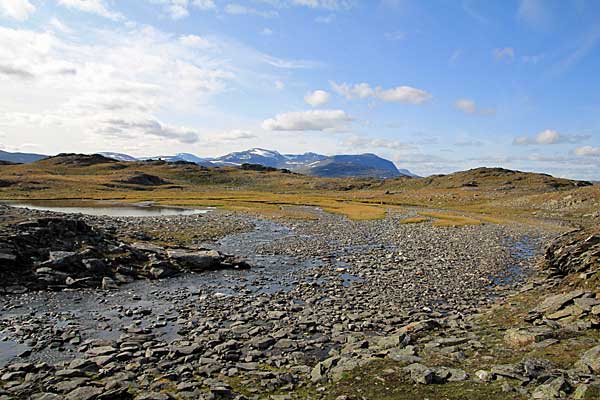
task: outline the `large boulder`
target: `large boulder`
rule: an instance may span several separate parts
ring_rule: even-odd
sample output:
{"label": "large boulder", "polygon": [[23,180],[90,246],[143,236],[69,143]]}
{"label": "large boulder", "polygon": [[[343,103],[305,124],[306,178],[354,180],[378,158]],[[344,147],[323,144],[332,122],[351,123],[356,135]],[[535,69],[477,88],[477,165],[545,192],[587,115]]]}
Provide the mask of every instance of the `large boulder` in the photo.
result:
{"label": "large boulder", "polygon": [[547,249],[545,255],[545,267],[557,275],[566,275],[573,273],[596,270],[600,265],[600,234],[596,231],[591,232],[578,230],[563,235],[556,239]]}
{"label": "large boulder", "polygon": [[183,249],[175,249],[167,251],[169,259],[176,264],[184,268],[194,271],[203,271],[218,268],[221,263],[221,257],[220,253],[214,250],[207,250],[191,251]]}
{"label": "large boulder", "polygon": [[506,330],[504,337],[504,341],[511,347],[518,348],[541,342],[547,339],[553,338],[556,334],[552,328],[542,326],[540,327],[534,327],[526,329],[515,328]]}
{"label": "large boulder", "polygon": [[576,363],[576,367],[577,367],[587,372],[592,372],[596,374],[600,374],[600,345],[592,348],[587,351],[581,356],[580,360]]}
{"label": "large boulder", "polygon": [[563,293],[548,297],[537,307],[536,307],[534,311],[542,313],[554,313],[556,312],[568,304],[572,304],[574,300],[583,296],[586,295],[586,292],[579,290],[574,290],[567,293]]}

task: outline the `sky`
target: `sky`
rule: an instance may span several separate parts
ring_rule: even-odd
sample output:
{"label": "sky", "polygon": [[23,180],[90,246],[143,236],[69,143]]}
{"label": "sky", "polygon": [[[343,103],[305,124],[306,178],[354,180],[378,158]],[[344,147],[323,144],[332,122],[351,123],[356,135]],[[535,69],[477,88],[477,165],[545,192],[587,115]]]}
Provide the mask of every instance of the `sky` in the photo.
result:
{"label": "sky", "polygon": [[138,156],[168,155],[186,151],[207,158],[256,147],[288,153],[354,154],[372,152],[422,176],[485,166],[543,172],[563,177],[600,180],[600,2],[595,0],[98,0],[0,0],[0,150],[44,153],[113,151]]}

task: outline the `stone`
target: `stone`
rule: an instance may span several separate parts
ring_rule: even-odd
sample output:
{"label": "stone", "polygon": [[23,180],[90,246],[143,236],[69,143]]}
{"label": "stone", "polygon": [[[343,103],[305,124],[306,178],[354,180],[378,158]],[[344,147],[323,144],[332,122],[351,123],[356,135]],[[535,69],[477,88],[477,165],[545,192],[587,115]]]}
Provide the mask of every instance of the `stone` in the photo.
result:
{"label": "stone", "polygon": [[250,340],[249,344],[255,348],[262,350],[268,349],[270,347],[276,342],[274,338],[267,336],[263,336],[261,337],[257,337]]}
{"label": "stone", "polygon": [[161,279],[170,277],[174,275],[176,271],[171,268],[167,263],[162,263],[165,265],[159,265],[151,267],[149,271],[150,275],[153,279]]}
{"label": "stone", "polygon": [[75,389],[67,394],[64,398],[66,400],[92,400],[98,397],[103,391],[101,388],[94,387],[88,386],[84,386]]}
{"label": "stone", "polygon": [[160,246],[149,243],[140,242],[136,242],[129,245],[133,248],[140,251],[158,254],[162,254],[165,253],[165,248]]}
{"label": "stone", "polygon": [[5,252],[0,252],[0,265],[12,265],[16,262],[17,258],[18,257],[14,254]]}
{"label": "stone", "polygon": [[118,288],[118,286],[117,284],[112,278],[108,277],[103,277],[102,280],[101,288],[104,290],[113,290]]}
{"label": "stone", "polygon": [[492,375],[489,371],[483,370],[479,370],[475,372],[475,375],[478,379],[479,380],[483,382],[490,382],[492,379]]}
{"label": "stone", "polygon": [[175,249],[173,250],[168,250],[167,253],[169,258],[176,263],[193,271],[199,271],[208,270],[216,268],[220,265],[221,257],[216,250],[191,251],[180,249]]}
{"label": "stone", "polygon": [[381,337],[377,339],[373,340],[375,342],[375,346],[383,350],[385,350],[397,347],[401,345],[402,341],[405,336],[403,335],[390,335],[392,336]]}
{"label": "stone", "polygon": [[543,313],[553,313],[559,310],[571,302],[575,299],[581,297],[586,293],[582,290],[575,290],[570,292],[554,295],[546,298],[539,306],[535,308],[535,311]]}
{"label": "stone", "polygon": [[517,348],[530,345],[541,342],[545,340],[553,338],[555,335],[553,330],[548,327],[533,327],[528,329],[516,328],[508,329],[505,333],[504,340],[509,346]]}
{"label": "stone", "polygon": [[546,383],[537,387],[533,392],[531,396],[532,399],[541,400],[545,400],[560,399],[565,398],[568,391],[570,387],[564,378],[559,377],[551,379],[549,383]]}
{"label": "stone", "polygon": [[577,317],[583,314],[584,310],[576,305],[570,305],[553,313],[547,314],[547,318],[551,320],[557,320],[569,317]]}
{"label": "stone", "polygon": [[98,372],[98,368],[97,364],[89,360],[83,359],[73,359],[69,364],[69,369],[85,372],[94,373]]}
{"label": "stone", "polygon": [[600,344],[590,349],[583,353],[579,360],[575,365],[576,367],[586,371],[590,371],[597,374],[600,373]]}
{"label": "stone", "polygon": [[87,351],[86,353],[92,357],[101,356],[105,356],[113,354],[117,352],[117,349],[111,346],[101,346],[97,347],[94,347],[88,350]]}
{"label": "stone", "polygon": [[469,376],[464,370],[456,368],[446,368],[450,375],[447,379],[447,381],[452,382],[461,382],[466,381],[469,377]]}
{"label": "stone", "polygon": [[105,275],[110,272],[110,269],[103,260],[97,259],[82,259],[82,264],[87,271],[95,275]]}
{"label": "stone", "polygon": [[420,332],[428,331],[439,327],[439,323],[437,321],[429,319],[430,320],[424,320],[411,323],[399,329],[398,333],[402,335],[419,333]]}
{"label": "stone", "polygon": [[498,376],[513,379],[519,380],[524,382],[529,380],[529,378],[525,376],[525,372],[522,366],[518,364],[502,364],[500,365],[496,365],[492,367],[491,372],[493,376]]}
{"label": "stone", "polygon": [[134,399],[135,400],[171,400],[171,397],[166,394],[157,392],[145,392],[147,393],[142,393],[137,395]]}
{"label": "stone", "polygon": [[594,298],[578,298],[574,300],[574,305],[578,307],[585,312],[590,312],[594,306],[596,306],[600,305],[600,299]]}
{"label": "stone", "polygon": [[59,394],[52,393],[46,392],[48,393],[40,393],[32,395],[30,399],[33,400],[58,400],[62,398],[62,396],[57,395]]}
{"label": "stone", "polygon": [[426,366],[419,363],[415,363],[403,368],[404,371],[409,373],[411,378],[415,383],[419,384],[423,384],[427,385],[435,383],[435,374],[433,370]]}
{"label": "stone", "polygon": [[318,383],[326,380],[326,373],[333,367],[335,367],[340,359],[339,357],[331,357],[319,363],[311,370],[311,381],[314,383]]}
{"label": "stone", "polygon": [[577,387],[572,396],[573,400],[595,400],[600,399],[600,384],[596,383],[591,384],[582,384]]}

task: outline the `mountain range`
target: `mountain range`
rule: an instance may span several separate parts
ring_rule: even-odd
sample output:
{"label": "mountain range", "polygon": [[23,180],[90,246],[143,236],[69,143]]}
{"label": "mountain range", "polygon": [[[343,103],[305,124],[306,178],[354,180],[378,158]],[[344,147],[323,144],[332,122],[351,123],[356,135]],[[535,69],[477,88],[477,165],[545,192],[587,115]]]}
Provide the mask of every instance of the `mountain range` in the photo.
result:
{"label": "mountain range", "polygon": [[[416,177],[418,176],[405,169],[399,169],[390,161],[370,153],[354,155],[340,155],[328,156],[314,153],[294,154],[282,154],[276,151],[259,148],[254,148],[244,151],[231,153],[215,158],[203,158],[187,153],[180,153],[172,155],[136,158],[126,154],[114,152],[103,152],[97,153],[122,162],[129,162],[149,160],[163,160],[169,162],[185,161],[208,167],[239,166],[243,164],[256,164],[274,168],[285,169],[302,174],[326,177],[372,177],[385,179],[403,176]],[[0,160],[21,163],[27,163],[37,161],[47,156],[37,154],[17,153],[11,153],[0,151]]]}
{"label": "mountain range", "polygon": [[29,163],[37,161],[45,158],[48,156],[44,155],[31,153],[13,153],[0,150],[0,161],[3,161],[11,163]]}

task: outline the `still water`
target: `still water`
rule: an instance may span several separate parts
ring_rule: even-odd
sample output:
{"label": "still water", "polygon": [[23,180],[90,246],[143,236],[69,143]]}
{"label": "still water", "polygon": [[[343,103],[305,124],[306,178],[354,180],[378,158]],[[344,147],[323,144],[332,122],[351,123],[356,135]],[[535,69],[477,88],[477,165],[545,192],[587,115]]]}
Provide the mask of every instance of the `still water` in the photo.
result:
{"label": "still water", "polygon": [[141,204],[125,205],[104,202],[100,203],[84,203],[87,205],[67,205],[52,201],[37,202],[32,201],[30,202],[12,202],[6,204],[12,207],[72,214],[81,214],[99,216],[124,217],[143,217],[164,216],[204,214],[211,210],[207,208],[201,209],[196,208],[192,209],[188,208],[167,207],[152,205]]}

